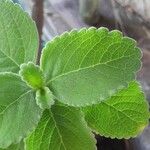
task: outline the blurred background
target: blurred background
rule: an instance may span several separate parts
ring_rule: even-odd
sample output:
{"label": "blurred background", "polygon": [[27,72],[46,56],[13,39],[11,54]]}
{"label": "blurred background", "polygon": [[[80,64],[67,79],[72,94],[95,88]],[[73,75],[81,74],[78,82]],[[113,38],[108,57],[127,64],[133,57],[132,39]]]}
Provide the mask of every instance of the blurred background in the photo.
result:
{"label": "blurred background", "polygon": [[[104,26],[110,29],[110,30],[115,29],[122,31],[125,36],[131,37],[137,40],[138,46],[142,49],[143,53],[143,66],[136,77],[140,81],[145,93],[150,104],[150,11],[150,0],[14,0],[14,2],[20,3],[25,10],[31,15],[36,22],[39,33],[40,41],[39,56],[41,50],[45,43],[50,40],[57,35],[59,35],[65,31],[69,31],[74,28],[81,29],[79,28],[92,26],[99,27]],[[150,150],[150,126],[138,137],[133,139],[125,140],[119,140],[115,139],[113,140],[102,137],[96,135],[97,140],[97,144],[98,150]]]}

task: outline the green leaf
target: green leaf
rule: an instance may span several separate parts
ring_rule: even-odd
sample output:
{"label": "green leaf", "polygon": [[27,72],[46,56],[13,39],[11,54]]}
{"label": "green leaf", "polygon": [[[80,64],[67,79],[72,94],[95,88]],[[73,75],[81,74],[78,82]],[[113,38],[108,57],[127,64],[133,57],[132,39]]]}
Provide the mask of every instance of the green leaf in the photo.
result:
{"label": "green leaf", "polygon": [[17,144],[13,144],[7,148],[5,149],[1,149],[0,147],[0,150],[24,150],[24,142],[22,140],[21,142]]}
{"label": "green leaf", "polygon": [[37,124],[39,120],[41,115],[41,111],[39,107],[36,104],[36,102],[34,98],[35,96],[33,93],[26,85],[21,79],[18,75],[11,73],[1,73],[0,76],[0,84],[1,82],[0,91],[0,148],[5,148],[12,144],[13,143],[17,143],[30,132],[34,129]]}
{"label": "green leaf", "polygon": [[106,99],[111,96],[119,90],[127,86],[129,82],[135,79],[135,74],[140,67],[141,66],[140,62],[141,54],[140,50],[136,46],[136,42],[131,39],[126,37],[122,37],[122,34],[118,31],[113,31],[109,32],[106,28],[95,29],[94,27],[89,29],[82,29],[78,31],[74,30],[69,33],[65,33],[59,37],[57,37],[53,40],[47,44],[43,51],[41,62],[41,67],[46,76],[47,85],[53,93],[55,97],[63,103],[70,105],[77,106],[83,106],[97,103]]}
{"label": "green leaf", "polygon": [[54,102],[54,97],[52,93],[49,89],[48,87],[45,87],[36,91],[36,101],[38,106],[42,109],[47,109],[51,108],[51,105],[53,105],[55,101]]}
{"label": "green leaf", "polygon": [[10,0],[0,0],[0,72],[10,71],[13,72],[18,72],[19,70],[19,65],[25,62],[31,61],[35,62],[36,58],[36,51],[38,48],[38,35],[37,30],[35,24],[26,12],[23,11],[21,7],[17,4],[15,4]]}
{"label": "green leaf", "polygon": [[31,88],[38,89],[39,89],[45,86],[44,76],[42,70],[39,68],[40,67],[31,62],[30,62],[26,64],[25,63],[21,65],[19,73],[22,78],[22,80],[26,82],[28,86],[29,85]]}
{"label": "green leaf", "polygon": [[146,126],[148,125],[149,115],[148,103],[146,101],[143,93],[142,93],[138,83],[134,82],[131,82],[128,88],[124,89],[119,92],[114,96],[106,101],[104,101],[99,104],[88,107],[84,109],[85,114],[85,118],[89,126],[96,132],[106,137],[117,138],[127,138],[134,137],[141,133]]}
{"label": "green leaf", "polygon": [[45,110],[36,130],[34,131],[26,141],[26,150],[94,150],[96,149],[95,145],[95,141],[93,136],[86,124],[83,116],[80,111],[72,107],[63,106],[63,105],[58,104],[52,106],[51,110]]}

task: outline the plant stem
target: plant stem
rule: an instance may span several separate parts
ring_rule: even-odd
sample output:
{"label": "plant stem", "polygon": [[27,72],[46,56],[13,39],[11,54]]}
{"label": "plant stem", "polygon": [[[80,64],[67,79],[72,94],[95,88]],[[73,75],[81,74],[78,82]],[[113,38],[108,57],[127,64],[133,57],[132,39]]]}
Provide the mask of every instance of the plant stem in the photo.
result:
{"label": "plant stem", "polygon": [[31,0],[33,1],[32,16],[33,20],[37,23],[36,24],[38,30],[39,36],[39,45],[37,57],[37,62],[35,63],[39,64],[41,54],[42,48],[42,38],[43,30],[42,32],[44,21],[44,10],[43,6],[44,4],[44,0]]}

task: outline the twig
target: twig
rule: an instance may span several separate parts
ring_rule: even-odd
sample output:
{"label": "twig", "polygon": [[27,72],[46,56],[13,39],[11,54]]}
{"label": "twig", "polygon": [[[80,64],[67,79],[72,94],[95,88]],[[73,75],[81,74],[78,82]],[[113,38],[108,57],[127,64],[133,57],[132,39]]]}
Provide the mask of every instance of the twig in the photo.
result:
{"label": "twig", "polygon": [[44,17],[44,13],[43,6],[44,0],[31,0],[33,1],[32,16],[33,20],[37,23],[36,24],[38,30],[39,36],[39,44],[38,53],[37,60],[37,64],[39,64],[40,56],[41,56],[42,44],[42,36],[43,32],[42,29],[43,31]]}

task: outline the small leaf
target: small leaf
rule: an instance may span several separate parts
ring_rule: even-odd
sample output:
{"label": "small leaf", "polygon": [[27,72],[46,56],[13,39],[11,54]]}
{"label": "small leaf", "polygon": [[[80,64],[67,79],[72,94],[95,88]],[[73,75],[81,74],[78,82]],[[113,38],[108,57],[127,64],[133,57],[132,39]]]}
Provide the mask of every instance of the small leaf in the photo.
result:
{"label": "small leaf", "polygon": [[52,92],[48,89],[50,88],[45,87],[36,91],[36,101],[38,106],[42,109],[48,109],[52,107],[50,106],[54,104],[54,98]]}
{"label": "small leaf", "polygon": [[0,72],[4,72],[8,71],[15,72],[15,73],[19,71],[19,68],[20,64],[30,61],[36,62],[36,51],[38,48],[38,35],[35,23],[32,20],[27,13],[23,11],[21,7],[17,4],[15,4],[10,0],[0,0]]}
{"label": "small leaf", "polygon": [[45,110],[41,119],[36,129],[29,137],[26,141],[26,150],[95,150],[96,148],[95,144],[95,140],[91,132],[87,126],[83,116],[80,111],[72,107],[63,106],[63,105],[58,104],[52,106],[51,110]]}
{"label": "small leaf", "polygon": [[36,65],[31,62],[30,62],[26,64],[23,64],[21,65],[19,73],[22,78],[30,87],[35,89],[39,89],[43,87],[44,87],[45,84],[44,77],[42,70]]}
{"label": "small leaf", "polygon": [[0,91],[0,148],[6,148],[10,145],[18,142],[32,131],[36,126],[40,118],[41,114],[41,109],[36,105],[35,96],[33,92],[26,85],[21,79],[18,75],[11,73],[1,73],[0,76],[0,84],[1,82]]}
{"label": "small leaf", "polygon": [[74,30],[68,33],[65,33],[51,41],[44,49],[42,55],[41,63],[41,67],[46,76],[47,85],[53,93],[56,98],[61,102],[69,105],[78,106],[84,106],[98,103],[110,97],[115,94],[118,90],[123,88],[127,86],[129,82],[135,79],[135,74],[141,66],[140,60],[141,56],[141,52],[136,46],[136,42],[132,39],[126,37],[122,37],[121,33],[118,31],[114,31],[108,32],[107,28],[94,29],[96,28],[91,28],[87,29],[82,29],[78,31]]}
{"label": "small leaf", "polygon": [[131,82],[128,88],[122,90],[116,94],[116,95],[111,98],[96,105],[91,106],[84,109],[83,109],[85,113],[85,118],[89,126],[96,132],[106,137],[117,138],[127,138],[134,137],[141,133],[146,126],[148,125],[149,115],[148,103],[146,101],[144,95],[141,91],[140,87],[138,86],[140,85],[135,82]]}

